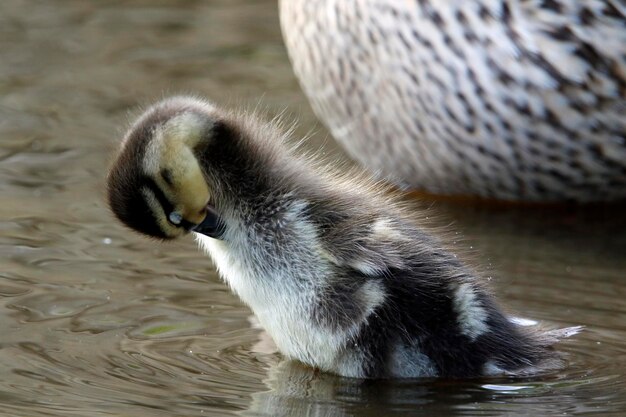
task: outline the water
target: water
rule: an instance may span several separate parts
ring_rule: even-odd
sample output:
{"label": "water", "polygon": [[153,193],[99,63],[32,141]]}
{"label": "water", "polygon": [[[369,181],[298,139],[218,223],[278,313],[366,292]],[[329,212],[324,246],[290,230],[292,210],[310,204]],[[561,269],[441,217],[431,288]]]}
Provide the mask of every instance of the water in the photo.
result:
{"label": "water", "polygon": [[292,75],[280,40],[275,0],[169,1],[13,1],[0,3],[0,402],[1,416],[221,416],[237,414],[249,416],[532,415],[626,415],[626,220],[623,207],[573,209],[472,206],[438,202],[426,212],[449,226],[451,242],[489,278],[503,302],[518,315],[555,327],[584,324],[586,331],[559,346],[570,362],[567,369],[539,378],[524,380],[490,379],[467,381],[426,380],[386,382],[365,382],[326,375],[280,359],[265,335],[255,326],[249,310],[231,295],[190,239],[161,245],[133,234],[114,221],[103,201],[104,175],[119,136],[140,106],[171,93],[193,92],[227,105],[263,106],[271,115],[285,110],[300,121],[299,135],[312,131],[315,143],[325,142],[328,154],[337,151],[312,115]]}

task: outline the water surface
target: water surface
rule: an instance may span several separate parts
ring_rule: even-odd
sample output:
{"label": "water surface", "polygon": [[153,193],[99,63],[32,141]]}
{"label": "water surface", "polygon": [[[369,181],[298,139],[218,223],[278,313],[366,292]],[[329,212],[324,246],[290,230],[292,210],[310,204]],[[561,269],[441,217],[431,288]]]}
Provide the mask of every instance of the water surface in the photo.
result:
{"label": "water surface", "polygon": [[282,361],[249,313],[219,280],[208,259],[200,254],[191,239],[163,245],[139,237],[120,226],[107,211],[103,199],[103,180],[118,139],[140,107],[171,93],[196,93],[226,106],[260,106],[272,116],[288,108],[287,115],[300,121],[299,135],[314,132],[311,141],[332,156],[337,150],[313,116],[292,75],[280,38],[275,0],[169,1],[13,1],[0,3],[0,405],[0,416],[221,416],[238,414],[247,416],[534,415],[626,415],[626,219],[623,208],[512,208],[435,203],[423,214],[448,227],[451,244],[470,257],[512,312],[553,327],[585,324],[585,332],[559,346],[569,359],[568,369],[529,380],[490,379],[470,381],[421,380],[388,382],[365,382],[321,374],[299,365]]}

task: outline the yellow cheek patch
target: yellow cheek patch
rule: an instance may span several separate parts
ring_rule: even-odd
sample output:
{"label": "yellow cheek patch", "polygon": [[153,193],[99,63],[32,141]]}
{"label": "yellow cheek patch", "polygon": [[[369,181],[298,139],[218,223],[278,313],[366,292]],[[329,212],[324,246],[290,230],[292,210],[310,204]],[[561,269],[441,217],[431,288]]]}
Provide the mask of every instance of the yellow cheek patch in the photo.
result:
{"label": "yellow cheek patch", "polygon": [[180,184],[176,191],[178,195],[178,201],[180,201],[182,214],[185,219],[194,223],[199,223],[204,219],[205,215],[204,210],[210,198],[210,194],[209,189],[197,160],[189,148],[187,148],[182,152],[188,155],[183,160],[185,165],[183,168],[184,173],[181,179]]}
{"label": "yellow cheek patch", "polygon": [[205,180],[199,163],[192,150],[201,140],[203,130],[207,124],[196,114],[183,114],[173,119],[167,123],[160,135],[161,141],[159,148],[159,169],[166,169],[169,173],[171,185],[160,178],[158,182],[174,204],[177,210],[188,221],[199,224],[205,217],[204,209],[210,198],[209,188]]}

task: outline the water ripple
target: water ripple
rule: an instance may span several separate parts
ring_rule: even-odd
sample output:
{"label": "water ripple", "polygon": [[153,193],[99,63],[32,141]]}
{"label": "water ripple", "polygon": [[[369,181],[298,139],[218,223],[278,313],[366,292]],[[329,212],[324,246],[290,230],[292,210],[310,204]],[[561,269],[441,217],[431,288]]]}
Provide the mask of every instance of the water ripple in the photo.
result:
{"label": "water ripple", "polygon": [[[303,134],[314,125],[314,117],[298,89],[281,42],[274,0],[131,2],[33,2],[19,0],[0,3],[0,230],[0,415],[5,416],[266,416],[479,416],[626,415],[626,257],[626,219],[623,207],[569,208],[562,209],[496,208],[436,204],[429,212],[454,228],[452,248],[475,253],[475,265],[486,267],[494,290],[512,312],[551,328],[584,324],[584,332],[558,345],[570,365],[563,370],[531,379],[364,381],[333,376],[281,359],[268,336],[250,321],[250,313],[220,281],[209,259],[200,254],[191,238],[162,245],[136,235],[119,225],[106,208],[104,179],[110,156],[138,103],[146,103],[168,92],[197,92],[223,102],[265,95],[263,103],[271,109],[300,108]],[[326,140],[323,131],[311,140]]]}

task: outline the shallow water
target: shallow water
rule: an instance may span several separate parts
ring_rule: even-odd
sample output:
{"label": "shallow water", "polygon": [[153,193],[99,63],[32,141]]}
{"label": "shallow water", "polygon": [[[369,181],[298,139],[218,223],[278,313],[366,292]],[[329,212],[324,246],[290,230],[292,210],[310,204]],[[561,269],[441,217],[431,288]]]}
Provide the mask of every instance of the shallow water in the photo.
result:
{"label": "shallow water", "polygon": [[190,239],[162,246],[130,233],[113,220],[103,201],[103,176],[121,132],[140,106],[170,93],[193,92],[227,105],[263,106],[272,115],[288,109],[288,115],[299,118],[301,135],[313,130],[312,142],[326,144],[326,153],[336,152],[331,141],[316,122],[292,75],[280,38],[274,0],[39,2],[13,0],[0,3],[0,335],[0,415],[13,416],[220,416],[236,414],[261,416],[518,415],[626,415],[626,218],[624,208],[512,208],[433,203],[425,215],[448,227],[452,244],[470,256],[512,312],[553,327],[585,324],[585,332],[559,345],[570,363],[563,371],[528,380],[488,379],[462,382],[434,380],[366,382],[325,375],[282,360],[251,318],[250,311],[231,295]]}

